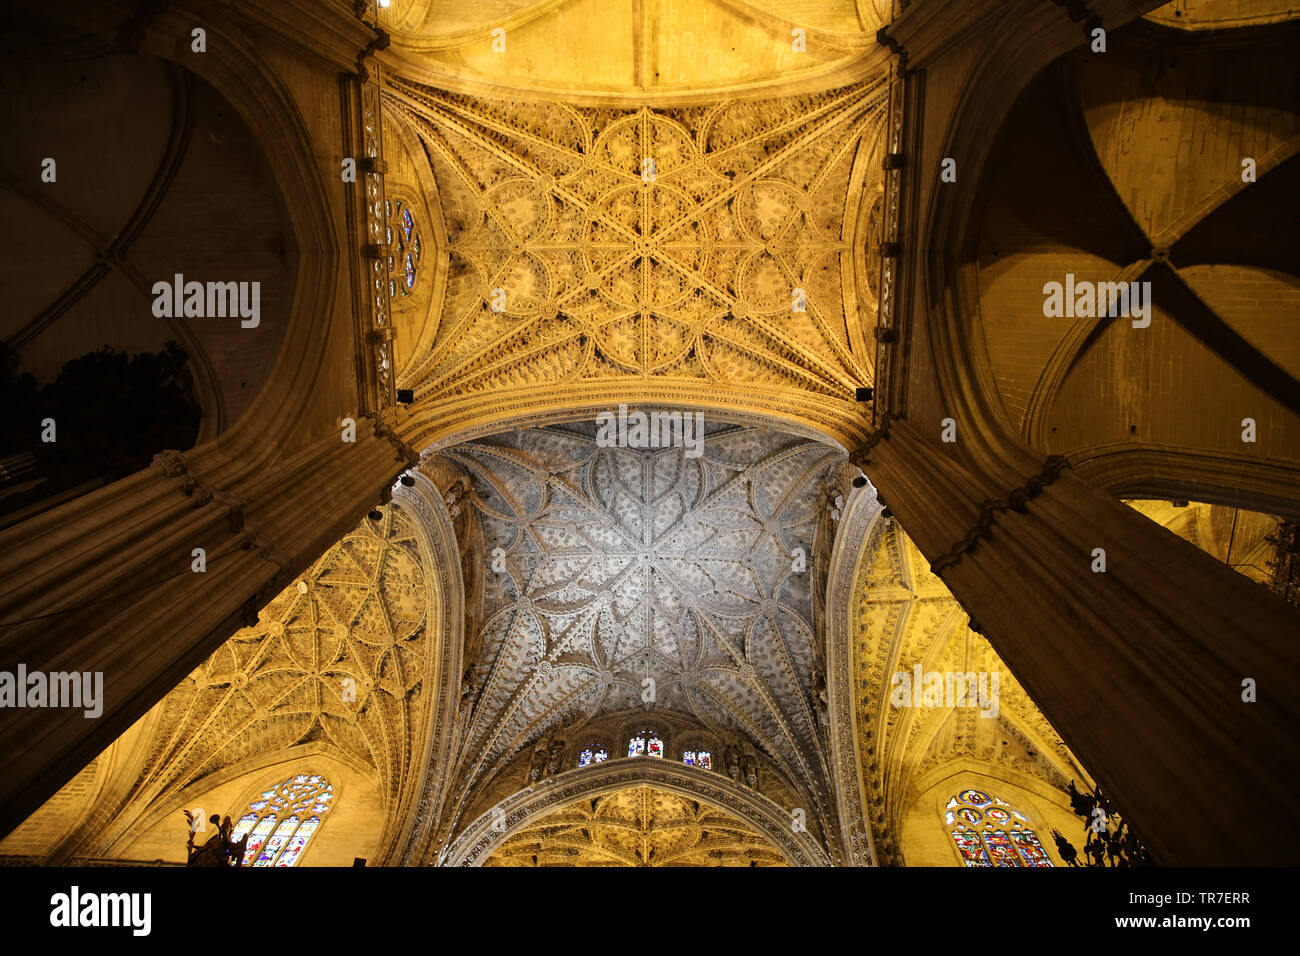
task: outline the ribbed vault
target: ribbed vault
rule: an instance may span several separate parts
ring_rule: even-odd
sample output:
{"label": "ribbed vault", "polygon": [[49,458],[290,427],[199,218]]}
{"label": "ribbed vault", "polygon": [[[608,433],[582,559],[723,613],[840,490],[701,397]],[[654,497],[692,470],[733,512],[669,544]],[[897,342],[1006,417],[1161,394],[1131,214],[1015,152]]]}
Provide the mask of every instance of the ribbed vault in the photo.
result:
{"label": "ribbed vault", "polygon": [[879,80],[807,96],[681,109],[602,110],[471,98],[393,78],[386,93],[391,115],[416,133],[429,158],[446,228],[450,265],[441,325],[430,352],[404,379],[415,391],[424,442],[474,425],[548,407],[571,407],[651,392],[661,400],[706,407],[747,405],[812,425],[844,441],[862,433],[863,419],[853,389],[871,381],[870,336],[875,307],[860,250],[855,251],[862,204],[879,174],[877,152],[886,91]]}
{"label": "ribbed vault", "polygon": [[754,90],[835,85],[877,67],[883,57],[874,34],[888,19],[890,0],[556,0],[493,0],[472,4],[448,0],[395,0],[380,13],[380,22],[394,37],[386,61],[406,74],[446,89],[494,87],[524,96],[615,102],[692,98],[716,100]]}
{"label": "ribbed vault", "polygon": [[[1269,511],[1280,497],[1294,498],[1300,389],[1300,351],[1290,330],[1300,312],[1296,261],[1287,235],[1297,215],[1300,125],[1291,94],[1296,24],[1277,25],[1265,35],[1251,29],[1173,30],[1173,22],[1220,14],[1219,28],[1239,26],[1240,4],[1195,3],[1161,8],[1159,21],[1130,24],[1107,55],[1071,54],[1046,70],[1030,85],[1008,117],[984,187],[988,199],[980,225],[978,289],[983,352],[1008,422],[1034,447],[1066,455],[1091,478],[1093,463],[1115,458],[1117,470],[1101,465],[1095,476],[1116,492],[1158,494],[1155,484],[1111,482],[1111,470],[1126,471],[1131,479],[1179,474],[1185,485],[1164,481],[1172,496],[1218,498]],[[1070,274],[1077,283],[1150,283],[1150,327],[1134,327],[1127,317],[1087,314],[1044,317],[1044,286]],[[1242,422],[1248,417],[1259,425],[1257,441],[1242,442]],[[1239,500],[1233,494],[1248,483],[1267,491]],[[1125,455],[1142,464],[1118,465]]]}
{"label": "ribbed vault", "polygon": [[[1086,773],[986,639],[968,628],[967,615],[896,522],[879,518],[865,546],[847,613],[852,621],[849,632],[857,752],[878,852],[884,862],[903,863],[897,842],[904,816],[923,788],[917,785],[932,770],[961,759],[979,761],[1000,778],[1034,780],[1054,790],[1063,790],[1070,779],[1086,780]],[[974,694],[963,705],[946,698],[937,706],[914,706],[910,698],[901,707],[894,697],[897,673],[911,679],[920,674],[965,675],[999,675],[992,706],[979,706]]]}
{"label": "ribbed vault", "polygon": [[[70,57],[87,39],[50,26],[50,44],[20,44],[22,28],[47,25],[15,13],[16,23],[0,27],[0,44],[6,47],[0,117],[19,151],[0,166],[0,216],[22,240],[9,243],[0,274],[8,304],[0,323],[0,341],[14,354],[19,370],[43,382],[55,381],[64,363],[107,345],[129,353],[158,351],[171,339],[184,349],[202,412],[200,443],[228,429],[248,409],[275,362],[283,338],[298,260],[286,212],[260,146],[224,97],[190,70],[157,58],[91,47]],[[179,272],[191,280],[254,280],[259,282],[259,326],[245,329],[237,318],[228,321],[156,314],[153,308],[153,283],[171,280]],[[214,182],[223,184],[226,214],[200,229],[194,223],[210,210]],[[28,175],[48,158],[58,158],[52,183]]]}
{"label": "ribbed vault", "polygon": [[559,850],[576,850],[588,860],[627,865],[741,865],[826,866],[831,859],[815,838],[795,823],[790,812],[754,790],[734,783],[723,775],[667,761],[626,757],[588,768],[568,771],[539,785],[518,790],[466,826],[438,855],[440,865],[481,866],[505,846],[507,853],[491,865],[535,865],[563,864]]}
{"label": "ribbed vault", "polygon": [[99,809],[110,822],[92,835],[96,851],[132,838],[177,808],[178,795],[201,793],[273,754],[320,753],[336,757],[375,781],[395,829],[404,824],[396,810],[415,789],[436,696],[431,676],[437,654],[435,632],[446,624],[430,614],[440,611],[447,585],[436,577],[427,532],[406,503],[385,508],[379,521],[364,520],[259,612],[257,624],[241,629],[165,697],[137,727],[145,751],[139,767],[117,784],[119,802]]}
{"label": "ribbed vault", "polygon": [[579,799],[543,815],[510,837],[485,860],[483,866],[786,866],[783,855],[750,824],[730,813],[706,803],[650,786],[638,786],[589,799]]}
{"label": "ribbed vault", "polygon": [[596,424],[587,422],[525,430],[452,447],[424,467],[441,484],[455,514],[469,599],[455,776],[461,780],[449,820],[473,805],[475,793],[541,739],[575,739],[596,718],[626,710],[682,714],[718,735],[755,747],[794,788],[809,818],[826,812],[832,800],[825,743],[824,665],[813,600],[826,571],[820,556],[829,551],[835,474],[844,457],[832,446],[762,427],[706,423],[699,458],[680,447],[648,450],[600,446]]}

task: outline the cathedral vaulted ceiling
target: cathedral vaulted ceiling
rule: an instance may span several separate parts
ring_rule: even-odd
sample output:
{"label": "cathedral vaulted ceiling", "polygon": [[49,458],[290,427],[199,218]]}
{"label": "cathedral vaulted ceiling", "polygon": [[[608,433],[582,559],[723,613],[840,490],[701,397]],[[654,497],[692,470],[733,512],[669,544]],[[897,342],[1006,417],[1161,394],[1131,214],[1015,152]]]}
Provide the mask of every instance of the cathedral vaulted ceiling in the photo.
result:
{"label": "cathedral vaulted ceiling", "polygon": [[833,86],[845,76],[861,75],[880,59],[874,33],[888,20],[889,0],[485,0],[470,5],[459,0],[394,0],[381,13],[381,22],[393,37],[388,59],[404,73],[447,89],[489,85],[535,96],[646,101],[654,97],[707,93],[718,99],[746,89],[784,87],[799,83]]}
{"label": "cathedral vaulted ceiling", "polygon": [[411,758],[423,753],[423,736],[428,733],[430,694],[425,691],[433,650],[429,627],[429,561],[421,549],[415,521],[401,509],[385,508],[380,522],[367,520],[333,546],[306,573],[266,605],[256,625],[241,629],[158,704],[148,759],[128,799],[139,813],[162,795],[172,794],[223,770],[297,747],[338,754],[375,778],[385,799],[396,805],[411,782]]}
{"label": "cathedral vaulted ceiling", "polygon": [[[1143,22],[1126,28],[1133,38],[1102,57],[1072,54],[1030,84],[1007,119],[980,228],[980,315],[990,367],[1008,419],[1032,444],[1080,463],[1130,450],[1158,448],[1173,461],[1189,463],[1240,452],[1243,417],[1267,422],[1250,454],[1293,477],[1300,446],[1293,423],[1300,412],[1300,346],[1293,330],[1300,315],[1300,289],[1294,255],[1284,237],[1299,212],[1300,132],[1292,92],[1294,36],[1283,29],[1266,39],[1248,29],[1224,30],[1213,43],[1186,38],[1177,58],[1163,52],[1167,26],[1179,23],[1232,27],[1242,4],[1191,2],[1160,9],[1161,28]],[[1149,328],[1084,310],[1045,321],[1044,283],[1065,281],[1067,274],[1084,282],[1146,283]],[[1170,393],[1179,398],[1171,407],[1155,398]],[[1062,192],[1062,176],[1074,185]]]}
{"label": "cathedral vaulted ceiling", "polygon": [[544,736],[575,738],[579,729],[599,716],[636,709],[685,715],[720,735],[759,748],[802,793],[801,804],[811,807],[825,803],[829,775],[815,693],[823,678],[812,596],[823,573],[813,555],[828,548],[821,513],[829,507],[827,481],[844,456],[831,446],[761,427],[708,424],[700,457],[688,457],[686,448],[643,450],[598,446],[596,424],[587,422],[524,430],[454,447],[426,466],[443,476],[460,475],[451,494],[459,539],[479,542],[465,557],[468,599],[483,601],[466,641],[464,706],[473,707],[461,744],[459,777],[469,782],[485,780]]}
{"label": "cathedral vaulted ceiling", "polygon": [[[904,818],[949,776],[975,768],[997,782],[1058,794],[1086,772],[871,488],[849,492],[845,448],[860,447],[869,429],[854,389],[871,384],[883,231],[881,165],[893,39],[875,32],[902,3],[882,0],[394,0],[380,11],[365,0],[348,6],[377,33],[365,50],[346,48],[356,22],[320,47],[330,10],[295,37],[276,27],[267,103],[247,107],[260,132],[283,114],[303,128],[269,153],[286,185],[298,159],[366,145],[365,186],[350,209],[300,188],[294,208],[347,226],[351,256],[336,263],[341,293],[368,227],[370,265],[383,274],[383,198],[419,219],[402,241],[424,258],[384,323],[330,332],[332,365],[294,365],[321,400],[301,431],[315,441],[340,409],[367,416],[408,468],[389,496],[194,670],[51,803],[63,860],[141,862],[153,836],[181,837],[179,807],[243,810],[252,778],[326,759],[346,776],[326,831],[335,848],[374,844],[373,862],[505,866],[748,866],[904,862]],[[1270,239],[1300,212],[1291,24],[1267,39],[1238,28],[1297,19],[1287,0],[1178,0],[1115,38],[1107,56],[1071,55],[1039,74],[1004,123],[982,176],[960,180],[976,233],[937,238],[976,254],[959,288],[918,281],[915,314],[966,296],[981,369],[944,356],[930,398],[986,381],[1010,425],[1042,451],[1089,454],[1140,440],[1179,451],[1236,451],[1238,419],[1263,407],[1260,457],[1294,462],[1300,409],[1300,288],[1294,255]],[[10,331],[53,369],[77,309],[141,298],[152,259],[195,230],[183,199],[276,194],[254,136],[207,85],[167,64],[112,56],[151,132],[141,143],[150,166],[67,175],[65,195],[130,200],[121,210],[56,203],[14,180],[13,203],[46,272]],[[230,443],[231,459],[179,463],[187,495],[227,506],[240,541],[295,572],[319,552],[289,530],[297,507],[265,499],[234,465],[265,446]],[[1269,578],[1278,529],[1269,515],[1146,499],[1133,506],[1258,581]],[[225,333],[136,323],[144,346],[171,329],[188,343],[213,435],[246,408],[278,353],[280,329],[242,361],[251,373],[220,380]],[[1155,325],[1143,335],[1101,313],[1049,324],[1038,292],[1045,279],[1149,280]],[[270,200],[252,204],[267,246],[210,253],[266,283],[267,304],[293,299],[289,221]],[[686,441],[609,443],[596,414],[625,415],[628,401],[687,422]],[[998,675],[989,701],[897,701],[896,677]],[[354,406],[345,347],[354,340],[384,349],[384,381],[416,396]],[[1006,71],[945,89],[895,88],[913,126],[952,103],[975,102]],[[365,509],[388,464],[326,469],[342,515]],[[250,57],[262,41],[236,16],[213,19],[214,78],[237,90],[217,42]],[[159,45],[174,20],[144,6],[120,27],[116,46]],[[901,36],[939,68],[951,35],[913,10]],[[76,95],[65,136],[92,130],[99,103]],[[18,86],[38,92],[80,73],[40,67]],[[909,132],[895,109],[894,159],[927,144]],[[906,360],[900,381],[927,377],[930,355]],[[1177,383],[1202,383],[1193,403],[1168,405]],[[351,311],[326,287],[322,322]],[[907,191],[891,195],[891,225],[906,219]],[[20,846],[51,846],[38,819]],[[147,548],[130,559],[142,568],[167,556]],[[926,275],[909,265],[882,289]],[[77,247],[49,253],[64,226]]]}
{"label": "cathedral vaulted ceiling", "polygon": [[668,110],[613,110],[488,100],[448,94],[394,77],[386,95],[391,117],[414,128],[428,155],[446,228],[450,266],[438,335],[426,360],[405,377],[439,430],[534,409],[546,403],[575,405],[648,387],[663,399],[712,407],[743,403],[816,425],[836,437],[857,435],[863,426],[853,389],[871,381],[868,327],[874,327],[874,306],[860,249],[853,251],[864,199],[879,172],[873,158],[885,106],[882,81],[807,96]]}
{"label": "cathedral vaulted ceiling", "polygon": [[735,815],[707,803],[650,786],[638,786],[593,798],[583,798],[554,809],[511,837],[482,864],[492,866],[786,866],[784,855],[751,825]]}
{"label": "cathedral vaulted ceiling", "polygon": [[1173,502],[1166,500],[1129,500],[1127,504],[1244,575],[1260,583],[1269,583],[1278,560],[1277,545],[1279,517],[1248,510],[1199,502]]}
{"label": "cathedral vaulted ceiling", "polygon": [[[56,381],[65,363],[109,345],[126,353],[159,352],[170,339],[184,348],[202,416],[198,441],[210,440],[240,418],[269,374],[281,346],[288,303],[292,300],[297,251],[277,186],[258,143],[227,100],[195,74],[159,58],[117,54],[45,57],[24,43],[0,57],[0,118],[15,152],[0,174],[0,217],[21,240],[6,245],[0,337],[22,371],[45,384]],[[154,310],[153,283],[179,273],[198,279],[228,275],[259,282],[260,321],[256,330],[222,322],[196,322]],[[53,191],[16,173],[45,157],[56,157],[68,172]],[[31,21],[8,9],[0,33]],[[66,31],[37,19],[32,26],[68,41]],[[226,201],[213,207],[213,184],[219,184]],[[214,215],[212,228],[195,229],[196,220]]]}

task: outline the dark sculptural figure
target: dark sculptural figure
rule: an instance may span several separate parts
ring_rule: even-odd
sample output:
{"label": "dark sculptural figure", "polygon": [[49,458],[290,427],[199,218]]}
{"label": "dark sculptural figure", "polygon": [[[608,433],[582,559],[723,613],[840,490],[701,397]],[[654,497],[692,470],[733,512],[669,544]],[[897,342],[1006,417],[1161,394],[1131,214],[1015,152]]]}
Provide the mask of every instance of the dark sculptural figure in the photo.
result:
{"label": "dark sculptural figure", "polygon": [[1072,811],[1084,819],[1084,855],[1081,862],[1077,850],[1056,829],[1052,831],[1059,854],[1070,866],[1111,867],[1150,866],[1152,862],[1146,850],[1110,801],[1098,786],[1091,794],[1079,792],[1072,780],[1068,788]]}
{"label": "dark sculptural figure", "polygon": [[242,867],[248,833],[235,842],[231,838],[233,826],[229,816],[222,819],[214,813],[208,820],[217,827],[217,832],[198,848],[194,846],[195,825],[197,818],[187,809],[185,813],[189,827],[189,835],[187,843],[187,866],[206,867],[229,866]]}
{"label": "dark sculptural figure", "polygon": [[1079,865],[1077,858],[1077,851],[1057,829],[1053,828],[1052,833],[1058,852],[1062,859],[1066,862],[1068,866],[1075,867]]}

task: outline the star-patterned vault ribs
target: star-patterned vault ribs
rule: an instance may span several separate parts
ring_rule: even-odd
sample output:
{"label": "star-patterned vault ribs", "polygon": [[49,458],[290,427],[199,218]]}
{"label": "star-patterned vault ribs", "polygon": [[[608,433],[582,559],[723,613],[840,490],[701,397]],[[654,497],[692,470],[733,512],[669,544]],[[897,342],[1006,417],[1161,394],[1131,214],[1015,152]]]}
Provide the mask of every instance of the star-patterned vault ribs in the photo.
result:
{"label": "star-patterned vault ribs", "polygon": [[745,738],[769,753],[789,779],[820,795],[826,794],[826,757],[813,708],[814,673],[823,665],[812,618],[813,561],[797,570],[796,548],[812,556],[818,512],[827,496],[826,481],[844,455],[827,445],[758,427],[707,425],[702,457],[687,458],[682,447],[650,451],[597,447],[595,424],[583,423],[521,431],[455,447],[443,457],[470,478],[485,540],[486,601],[479,633],[466,638],[472,712],[461,748],[460,778],[470,784],[488,776],[545,733],[577,727],[598,716],[645,706],[646,678],[653,681],[654,707],[689,715],[720,732]]}
{"label": "star-patterned vault ribs", "polygon": [[316,744],[372,769],[383,792],[395,801],[407,779],[411,752],[427,729],[428,698],[424,691],[431,651],[426,618],[428,581],[413,522],[404,512],[390,505],[379,522],[367,520],[329,549],[308,571],[267,605],[255,626],[241,629],[162,701],[162,721],[134,799],[152,800],[152,794],[172,792],[250,757],[301,744]]}
{"label": "star-patterned vault ribs", "polygon": [[712,805],[647,786],[624,789],[601,797],[580,799],[553,810],[509,838],[485,861],[484,866],[785,866],[784,856],[749,824]]}
{"label": "star-patterned vault ribs", "polygon": [[877,82],[798,98],[674,110],[584,109],[555,104],[516,104],[447,94],[395,78],[387,94],[389,107],[419,132],[434,171],[448,236],[450,264],[443,323],[432,352],[412,378],[423,398],[450,398],[489,389],[616,380],[628,377],[731,386],[845,400],[871,377],[861,328],[875,316],[860,316],[853,287],[852,231],[844,213],[856,162],[869,151],[883,120],[885,87]]}

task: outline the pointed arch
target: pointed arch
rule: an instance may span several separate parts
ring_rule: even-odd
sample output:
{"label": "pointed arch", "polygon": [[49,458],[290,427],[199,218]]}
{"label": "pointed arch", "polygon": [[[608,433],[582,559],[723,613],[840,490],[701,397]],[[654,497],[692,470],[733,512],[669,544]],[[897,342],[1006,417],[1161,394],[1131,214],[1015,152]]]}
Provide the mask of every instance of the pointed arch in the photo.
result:
{"label": "pointed arch", "polygon": [[237,842],[247,837],[243,864],[249,866],[293,866],[301,857],[327,817],[336,796],[334,788],[322,773],[303,772],[294,775],[256,795],[235,824],[232,839]]}

